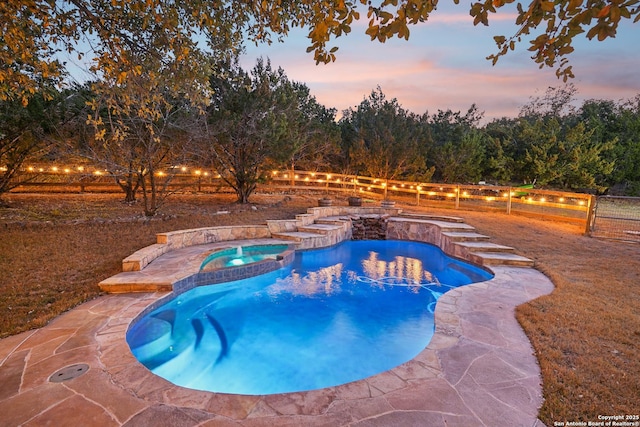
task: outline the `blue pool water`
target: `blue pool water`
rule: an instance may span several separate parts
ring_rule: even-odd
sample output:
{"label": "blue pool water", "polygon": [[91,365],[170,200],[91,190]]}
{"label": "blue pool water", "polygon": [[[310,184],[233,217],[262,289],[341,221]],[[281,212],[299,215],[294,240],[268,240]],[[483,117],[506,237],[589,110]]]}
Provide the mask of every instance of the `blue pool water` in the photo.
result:
{"label": "blue pool water", "polygon": [[278,244],[274,245],[263,245],[241,246],[229,248],[214,252],[205,258],[200,267],[200,270],[221,268],[239,266],[261,261],[270,258],[274,259],[288,249],[288,245],[284,244]]}
{"label": "blue pool water", "polygon": [[413,358],[427,346],[434,332],[433,312],[438,297],[451,288],[490,279],[492,275],[484,270],[448,257],[435,246],[417,242],[385,241],[349,241],[328,249],[300,252],[288,267],[263,275],[238,281],[196,288],[179,296],[145,316],[131,327],[127,334],[127,340],[135,356],[154,373],[180,386],[209,391],[255,395],[311,390],[347,383],[388,370]]}

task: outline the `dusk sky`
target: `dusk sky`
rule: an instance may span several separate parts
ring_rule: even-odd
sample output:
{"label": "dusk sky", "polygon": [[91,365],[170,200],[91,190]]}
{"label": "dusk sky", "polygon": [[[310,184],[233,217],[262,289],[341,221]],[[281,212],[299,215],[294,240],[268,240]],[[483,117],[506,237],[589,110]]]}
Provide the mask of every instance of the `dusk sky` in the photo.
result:
{"label": "dusk sky", "polygon": [[[269,58],[273,66],[283,68],[290,79],[306,83],[320,104],[338,109],[338,116],[343,109],[356,106],[379,85],[388,99],[396,98],[403,108],[419,114],[448,109],[465,112],[474,102],[485,115],[485,121],[505,116],[516,117],[521,107],[535,96],[542,96],[549,86],[563,86],[563,81],[555,76],[555,69],[547,68],[540,69],[530,56],[528,39],[493,66],[485,57],[498,51],[492,36],[499,35],[511,36],[515,31],[515,15],[502,12],[490,18],[490,27],[474,26],[466,5],[441,4],[426,23],[410,27],[411,33],[409,41],[395,38],[383,44],[371,41],[365,32],[364,22],[354,24],[349,35],[336,39],[332,45],[339,46],[336,63],[315,65],[312,53],[306,53],[307,31],[298,30],[281,43],[270,45],[250,46],[242,61],[243,68],[251,69],[257,57]],[[640,56],[637,49],[640,44],[640,24],[625,22],[619,29],[616,38],[600,42],[587,40],[583,33],[574,40],[575,51],[569,56],[576,78],[571,81],[578,90],[578,107],[584,99],[608,99],[616,101],[629,99],[640,93]],[[360,15],[366,17],[366,9]]]}

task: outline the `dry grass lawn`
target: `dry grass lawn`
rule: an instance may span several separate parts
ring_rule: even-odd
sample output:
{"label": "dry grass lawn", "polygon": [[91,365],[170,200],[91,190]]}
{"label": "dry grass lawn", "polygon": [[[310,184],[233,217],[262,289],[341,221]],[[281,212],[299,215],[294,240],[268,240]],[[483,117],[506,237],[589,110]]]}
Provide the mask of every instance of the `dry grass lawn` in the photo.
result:
{"label": "dry grass lawn", "polygon": [[[460,216],[495,242],[515,247],[519,253],[535,260],[537,268],[549,276],[557,287],[553,293],[517,308],[517,316],[534,346],[542,370],[545,402],[539,416],[548,426],[557,421],[595,421],[598,415],[639,414],[640,407],[640,245],[593,239],[582,235],[582,230],[576,226],[502,214],[446,210],[445,214]],[[261,224],[267,219],[291,218],[317,202],[315,196],[255,195],[252,206],[236,206],[229,195],[176,195],[170,198],[161,218],[146,220],[140,218],[141,207],[121,204],[119,195],[13,195],[6,197],[9,207],[0,210],[0,338],[44,325],[54,317],[86,300],[99,296],[97,282],[120,271],[121,260],[136,250],[155,242],[155,233],[187,228],[234,224]]]}

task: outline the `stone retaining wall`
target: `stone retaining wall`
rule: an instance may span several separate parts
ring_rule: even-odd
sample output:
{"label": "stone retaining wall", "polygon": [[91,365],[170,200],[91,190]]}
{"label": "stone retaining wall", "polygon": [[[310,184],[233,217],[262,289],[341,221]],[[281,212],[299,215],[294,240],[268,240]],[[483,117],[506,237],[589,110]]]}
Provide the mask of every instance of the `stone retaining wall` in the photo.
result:
{"label": "stone retaining wall", "polygon": [[255,225],[244,225],[240,226],[223,226],[181,230],[157,234],[157,243],[141,249],[124,259],[122,263],[123,271],[127,272],[134,271],[139,271],[143,269],[152,261],[158,257],[170,251],[190,246],[227,241],[237,240],[271,238],[271,233],[267,226]]}

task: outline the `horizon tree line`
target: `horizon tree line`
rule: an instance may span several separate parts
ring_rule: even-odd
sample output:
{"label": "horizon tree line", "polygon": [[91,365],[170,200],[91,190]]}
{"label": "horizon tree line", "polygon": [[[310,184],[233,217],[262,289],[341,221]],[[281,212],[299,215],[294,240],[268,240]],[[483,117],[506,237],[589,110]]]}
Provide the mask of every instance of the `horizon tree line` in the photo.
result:
{"label": "horizon tree line", "polygon": [[[169,194],[172,173],[159,177],[156,172],[174,164],[198,163],[215,169],[235,192],[239,203],[247,203],[257,184],[267,179],[272,168],[329,171],[426,182],[517,184],[536,182],[538,186],[576,191],[604,192],[613,190],[618,194],[640,195],[640,95],[626,101],[588,100],[579,108],[570,109],[577,90],[571,85],[551,89],[522,107],[518,117],[497,119],[480,126],[483,114],[474,103],[466,112],[442,111],[418,114],[405,110],[396,99],[388,99],[379,86],[357,106],[345,110],[336,122],[336,111],[318,103],[304,83],[290,81],[282,68],[274,69],[268,60],[259,59],[250,71],[243,70],[234,59],[226,61],[210,79],[208,106],[204,109],[161,91],[153,108],[129,98],[124,105],[113,107],[114,98],[105,99],[93,89],[95,82],[62,90],[50,89],[48,100],[36,93],[25,107],[18,101],[0,100],[0,198],[18,178],[21,165],[29,158],[53,159],[74,156],[87,158],[109,171],[124,192],[126,202],[135,202],[140,195],[145,215],[155,216]],[[139,85],[138,91],[147,90],[146,82],[132,80],[127,85]]]}

